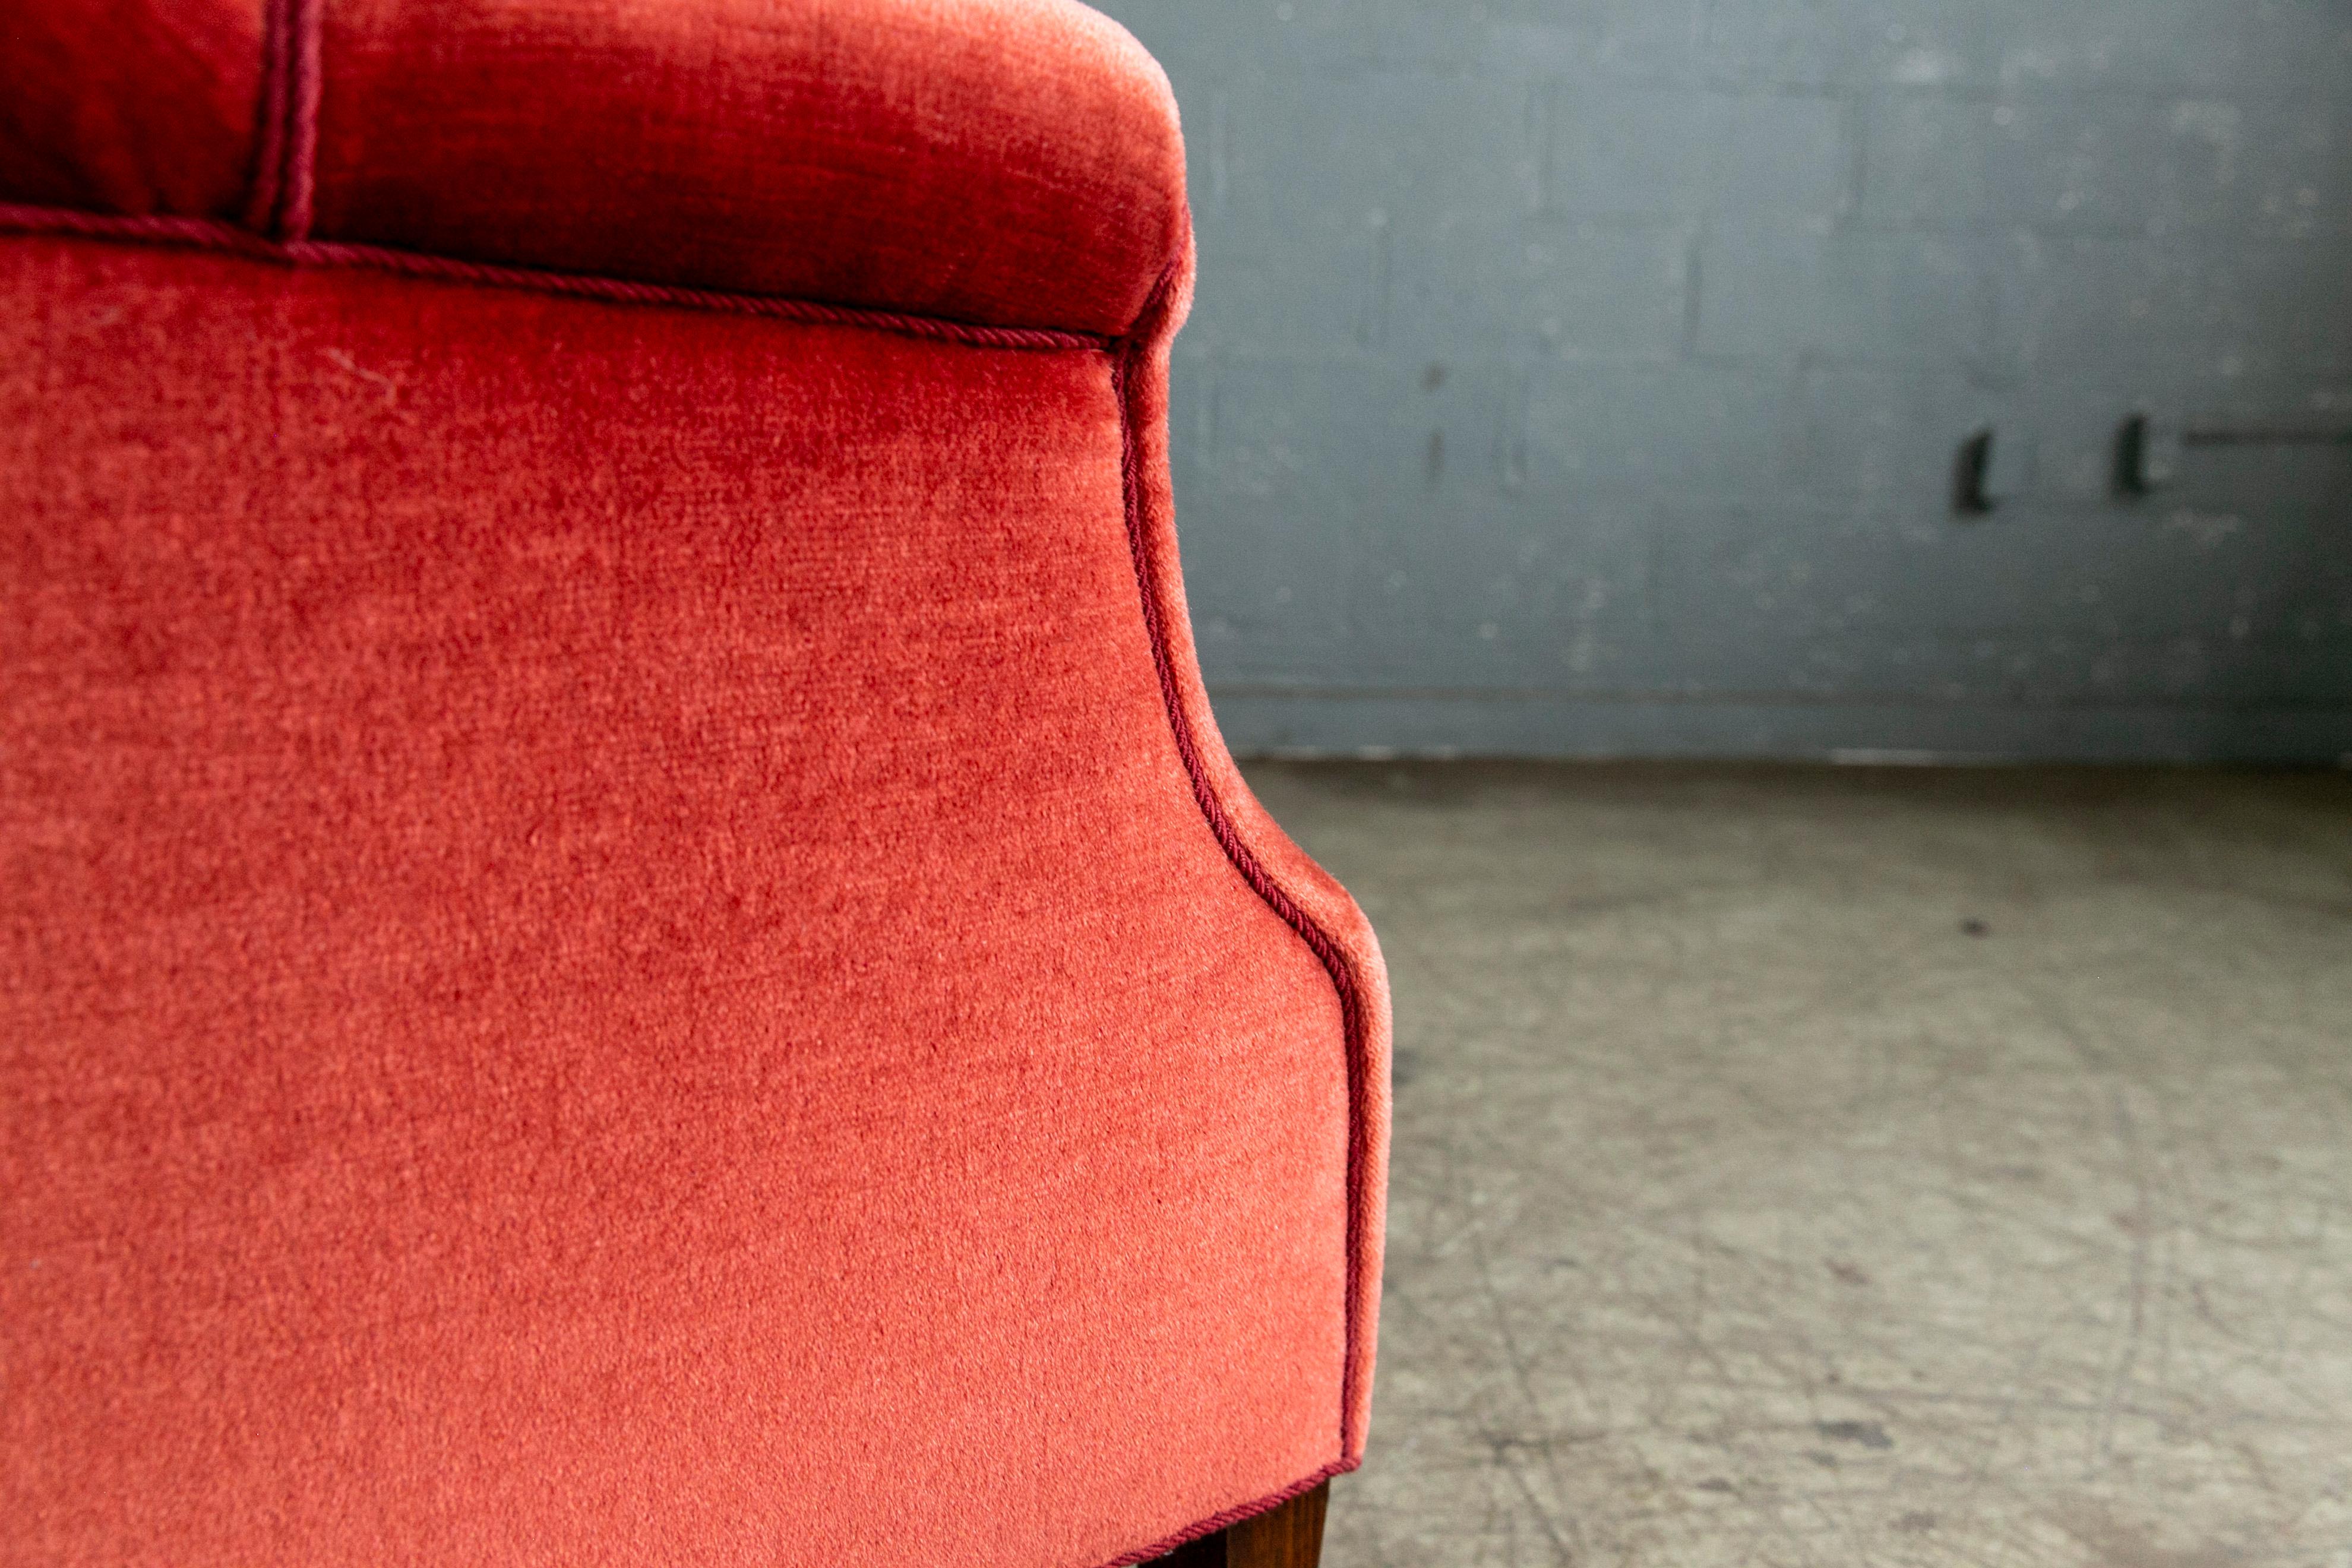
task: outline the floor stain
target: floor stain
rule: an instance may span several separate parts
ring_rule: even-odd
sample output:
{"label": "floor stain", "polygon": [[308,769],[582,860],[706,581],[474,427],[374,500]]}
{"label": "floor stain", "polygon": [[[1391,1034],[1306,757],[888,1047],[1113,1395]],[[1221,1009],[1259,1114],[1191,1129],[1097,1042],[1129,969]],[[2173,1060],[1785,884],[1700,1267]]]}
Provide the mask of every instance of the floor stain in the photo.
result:
{"label": "floor stain", "polygon": [[1894,1447],[1894,1441],[1880,1423],[1845,1420],[1816,1423],[1814,1428],[1822,1436],[1834,1440],[1853,1443],[1873,1450],[1885,1450]]}

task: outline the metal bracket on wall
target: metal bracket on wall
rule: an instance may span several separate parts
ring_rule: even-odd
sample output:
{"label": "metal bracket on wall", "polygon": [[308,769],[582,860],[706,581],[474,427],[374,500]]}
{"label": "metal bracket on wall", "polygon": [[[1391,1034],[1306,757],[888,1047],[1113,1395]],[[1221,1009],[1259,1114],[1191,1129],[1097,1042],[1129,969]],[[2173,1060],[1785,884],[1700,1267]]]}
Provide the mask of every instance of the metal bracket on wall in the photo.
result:
{"label": "metal bracket on wall", "polygon": [[2352,447],[2352,429],[2292,426],[2200,426],[2183,428],[2143,412],[2134,412],[2118,426],[2114,452],[2114,488],[2117,495],[2127,500],[2144,497],[2173,479],[2186,449],[2198,447]]}
{"label": "metal bracket on wall", "polygon": [[1992,462],[1994,433],[1989,426],[1971,434],[1961,442],[1955,458],[1953,479],[1953,510],[1961,516],[1981,516],[1990,513],[1999,503],[1987,488]]}
{"label": "metal bracket on wall", "polygon": [[2172,479],[2177,470],[2180,437],[2177,427],[2159,423],[2145,411],[2136,411],[2126,417],[2117,429],[2114,451],[2113,484],[2116,494],[2126,500],[2143,498]]}

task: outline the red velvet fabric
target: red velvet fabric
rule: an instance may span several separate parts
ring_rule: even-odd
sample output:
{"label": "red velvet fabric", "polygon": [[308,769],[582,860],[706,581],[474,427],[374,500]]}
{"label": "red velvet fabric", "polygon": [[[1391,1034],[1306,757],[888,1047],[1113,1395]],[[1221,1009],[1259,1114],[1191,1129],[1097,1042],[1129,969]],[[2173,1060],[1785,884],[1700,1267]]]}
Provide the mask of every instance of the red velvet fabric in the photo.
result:
{"label": "red velvet fabric", "polygon": [[272,0],[266,18],[256,0],[0,0],[0,201],[111,213],[241,219],[275,238],[355,243],[470,260],[854,305],[980,323],[1123,333],[1178,259],[1185,238],[1181,142],[1171,96],[1157,64],[1116,24],[1068,0]]}
{"label": "red velvet fabric", "polygon": [[[204,202],[0,212],[0,1563],[1093,1564],[1137,1561],[1357,1461],[1370,1392],[1386,1128],[1386,989],[1362,917],[1256,808],[1215,736],[1185,628],[1165,453],[1166,348],[1189,297],[1180,174],[1137,153],[1179,226],[1111,270],[1140,290],[1129,318],[1074,311],[1066,277],[998,275],[1008,332],[908,317],[922,279],[984,276],[908,253],[883,268],[895,314],[857,316],[782,295],[659,295],[659,279],[483,271],[477,250],[409,258],[298,237],[337,210],[303,160],[300,5],[268,28],[250,188]],[[889,41],[815,37],[829,76],[862,80],[859,55],[1064,7],[911,4]],[[1023,68],[1129,82],[1121,56],[1076,47]],[[794,234],[820,268],[864,242]],[[135,167],[101,147],[68,168]]]}
{"label": "red velvet fabric", "polygon": [[250,184],[265,44],[262,0],[0,0],[0,201],[61,205],[121,214],[227,218],[239,215]]}
{"label": "red velvet fabric", "polygon": [[1165,78],[1123,29],[1065,0],[974,3],[580,0],[530,8],[494,0],[341,0],[326,7],[317,159],[317,236],[677,283],[835,300],[980,321],[1119,333],[1134,320],[1182,242],[1181,147]]}

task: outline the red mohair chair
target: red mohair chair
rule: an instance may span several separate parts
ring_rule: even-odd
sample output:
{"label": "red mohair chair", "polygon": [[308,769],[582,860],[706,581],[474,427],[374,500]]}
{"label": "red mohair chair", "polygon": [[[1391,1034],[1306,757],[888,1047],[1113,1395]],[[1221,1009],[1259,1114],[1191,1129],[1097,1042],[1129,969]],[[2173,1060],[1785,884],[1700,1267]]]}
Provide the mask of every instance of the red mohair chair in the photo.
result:
{"label": "red mohair chair", "polygon": [[1166,365],[1192,278],[1177,114],[1161,73],[1119,28],[1065,0],[0,0],[0,1563],[215,1565],[790,1564],[1064,1568],[1304,1549],[1318,1486],[1362,1453],[1380,1274],[1388,1011],[1376,944],[1359,912],[1255,805],[1221,744],[1197,676],[1178,571],[1166,457]]}

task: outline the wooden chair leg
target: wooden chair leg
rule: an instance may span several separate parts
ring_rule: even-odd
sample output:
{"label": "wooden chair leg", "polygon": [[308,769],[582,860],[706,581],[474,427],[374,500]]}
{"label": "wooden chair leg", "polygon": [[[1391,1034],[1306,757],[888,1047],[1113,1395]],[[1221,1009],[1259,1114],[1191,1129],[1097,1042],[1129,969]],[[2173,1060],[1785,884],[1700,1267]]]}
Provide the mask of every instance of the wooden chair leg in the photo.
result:
{"label": "wooden chair leg", "polygon": [[1328,1496],[1328,1481],[1271,1510],[1188,1544],[1160,1562],[1154,1568],[1318,1568]]}

